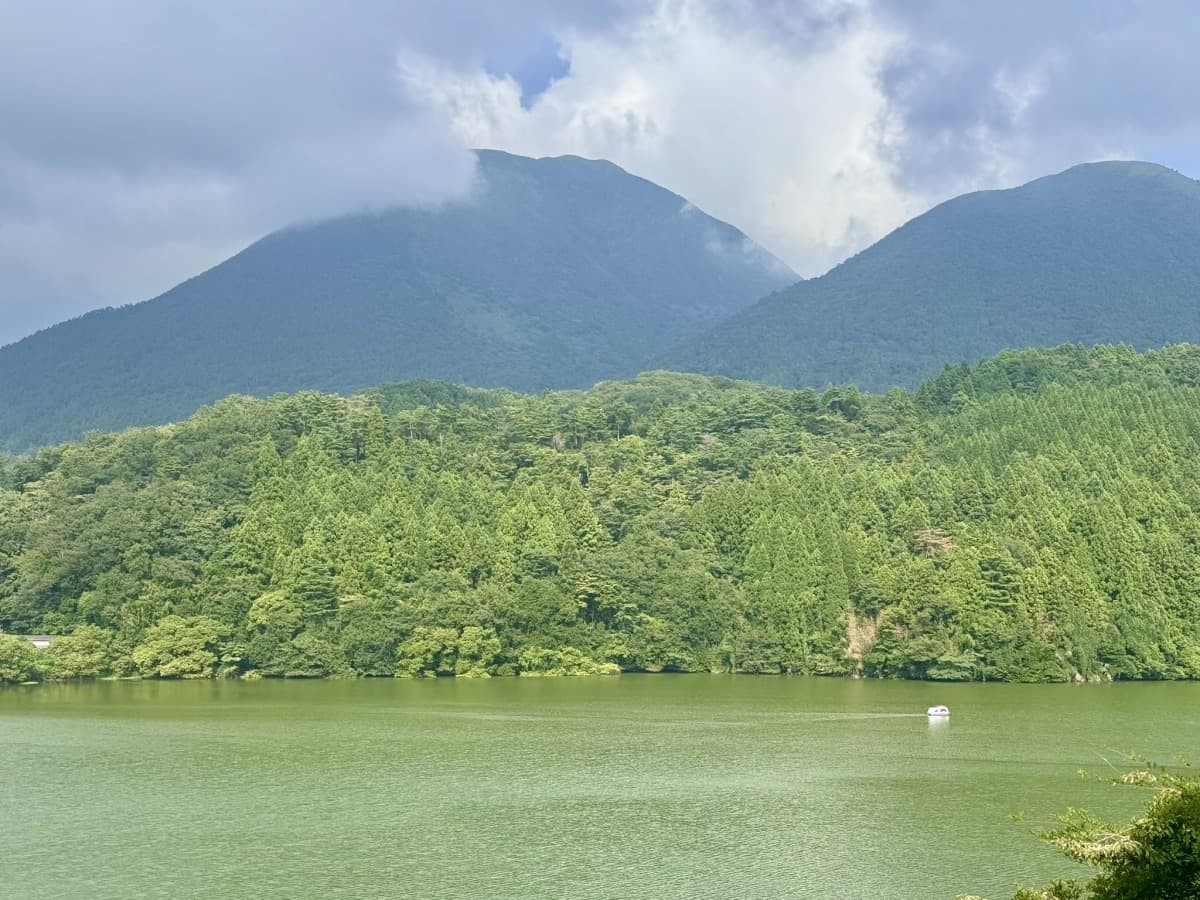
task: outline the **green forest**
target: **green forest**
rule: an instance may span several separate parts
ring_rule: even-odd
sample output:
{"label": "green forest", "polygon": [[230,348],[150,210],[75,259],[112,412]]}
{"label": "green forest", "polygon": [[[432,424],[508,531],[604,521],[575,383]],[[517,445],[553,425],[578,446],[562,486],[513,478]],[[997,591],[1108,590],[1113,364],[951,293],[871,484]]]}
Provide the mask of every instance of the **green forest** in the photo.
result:
{"label": "green forest", "polygon": [[[704,376],[657,372],[580,391],[528,395],[409,381],[347,397],[309,392],[262,399],[230,396],[178,424],[101,434],[0,463],[0,631],[0,681],[100,676],[197,677],[477,676],[679,671],[791,673],[947,680],[1175,679],[1200,677],[1200,349],[1181,344],[1141,354],[1125,346],[1005,352],[974,367],[950,367],[918,390],[872,395],[850,388],[788,390]],[[38,651],[17,634],[57,635],[49,650]]]}

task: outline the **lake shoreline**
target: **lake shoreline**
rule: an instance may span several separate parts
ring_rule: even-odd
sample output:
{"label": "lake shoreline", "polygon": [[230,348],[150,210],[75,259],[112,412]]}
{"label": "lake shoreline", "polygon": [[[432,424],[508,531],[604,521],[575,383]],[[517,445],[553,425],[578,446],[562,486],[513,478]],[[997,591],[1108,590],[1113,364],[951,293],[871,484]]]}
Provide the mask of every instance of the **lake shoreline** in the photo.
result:
{"label": "lake shoreline", "polygon": [[610,679],[620,677],[722,676],[749,680],[808,679],[835,682],[901,683],[939,685],[976,685],[993,684],[1016,685],[1082,685],[1196,683],[1196,678],[1101,678],[1024,681],[997,679],[951,680],[903,678],[889,678],[860,674],[835,674],[788,672],[770,673],[730,671],[668,671],[634,670],[571,672],[532,672],[456,674],[450,673],[415,675],[402,674],[392,675],[357,674],[315,676],[299,675],[263,675],[253,671],[241,674],[168,677],[145,675],[110,675],[76,678],[48,678],[5,683],[0,681],[0,688],[51,685],[126,682],[143,683],[222,682],[385,682],[458,681],[566,679],[570,680],[587,678]]}

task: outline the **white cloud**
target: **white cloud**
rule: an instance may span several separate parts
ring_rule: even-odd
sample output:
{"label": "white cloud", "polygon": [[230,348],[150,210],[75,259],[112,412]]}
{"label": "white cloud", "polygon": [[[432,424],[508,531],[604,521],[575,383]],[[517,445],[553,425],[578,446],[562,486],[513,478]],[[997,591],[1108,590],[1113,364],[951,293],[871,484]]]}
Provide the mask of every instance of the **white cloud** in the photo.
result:
{"label": "white cloud", "polygon": [[290,223],[386,206],[433,203],[467,193],[473,180],[474,159],[431,112],[406,96],[394,75],[394,52],[399,36],[420,9],[379,0],[364,0],[354,17],[317,3],[265,0],[238,13],[196,0],[184,0],[167,11],[158,3],[47,0],[6,18],[0,35],[0,231],[0,344],[93,307],[143,300],[224,259],[265,233]]}
{"label": "white cloud", "polygon": [[817,274],[913,212],[914,200],[895,189],[883,148],[893,137],[886,102],[876,79],[877,67],[898,39],[850,4],[836,4],[849,14],[842,20],[820,22],[785,42],[758,22],[717,13],[707,4],[662,2],[620,34],[564,32],[558,38],[570,60],[570,74],[555,83],[528,109],[521,106],[519,85],[509,79],[455,69],[418,54],[402,55],[400,70],[409,91],[445,113],[462,142],[536,156],[567,153],[606,158],[682,194],[710,214],[741,227],[804,274]]}
{"label": "white cloud", "polygon": [[940,197],[976,188],[1006,186],[1096,159],[1141,157],[1196,173],[1200,160],[1200,80],[1195,79],[1195,47],[1200,35],[1200,6],[1191,0],[1158,0],[1153,4],[1133,4],[1119,0],[1094,0],[1088,4],[1017,0],[1001,5],[970,4],[947,0],[916,4],[903,0],[873,0],[874,14],[905,35],[900,51],[882,67],[881,81],[894,114],[904,122],[903,137],[893,147],[898,181],[904,188]]}
{"label": "white cloud", "polygon": [[99,306],[121,304],[151,297],[230,256],[268,232],[296,222],[397,205],[431,204],[466,194],[472,184],[475,160],[439,125],[422,115],[353,133],[268,146],[236,167],[171,167],[127,173],[109,167],[50,165],[0,158],[0,195],[12,198],[0,213],[0,343]]}
{"label": "white cloud", "polygon": [[[1200,82],[1194,76],[1200,9],[1192,0],[1161,0],[1152,11],[1117,0],[1095,0],[1081,16],[1078,4],[1015,0],[1002,7],[943,0],[606,0],[468,0],[434,7],[417,0],[359,0],[349,10],[313,0],[258,0],[237,9],[201,0],[46,0],[7,6],[0,34],[0,319],[0,343],[91,307],[146,298],[219,261],[265,232],[288,222],[393,204],[433,202],[465,193],[471,181],[470,145],[538,156],[570,153],[611,159],[739,227],[808,276],[820,272],[932,204],[961,191],[1012,185],[1086,160],[1116,156],[1152,158],[1196,175],[1200,165]],[[570,66],[547,67],[557,46]]]}

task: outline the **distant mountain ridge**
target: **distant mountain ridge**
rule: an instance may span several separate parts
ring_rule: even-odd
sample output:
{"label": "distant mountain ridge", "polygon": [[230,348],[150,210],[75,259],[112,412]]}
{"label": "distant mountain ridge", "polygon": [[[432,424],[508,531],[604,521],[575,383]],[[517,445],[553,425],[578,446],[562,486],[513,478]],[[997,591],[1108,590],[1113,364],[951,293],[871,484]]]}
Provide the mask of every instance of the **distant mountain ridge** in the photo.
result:
{"label": "distant mountain ridge", "polygon": [[419,378],[525,391],[580,387],[658,367],[793,386],[854,383],[870,391],[917,384],[949,364],[978,361],[1007,349],[1120,342],[1143,350],[1200,337],[1200,183],[1150,162],[1107,162],[1081,165],[1013,189],[967,194],[934,207],[819,278],[803,281],[738,230],[703,213],[681,197],[605,162],[568,157],[533,159],[479,150],[479,186],[472,198],[434,210],[397,210],[284,229],[152,301],[88,314],[0,349],[0,450],[21,450],[102,429],[175,420],[231,392],[264,395],[310,388],[346,392],[382,382]]}
{"label": "distant mountain ridge", "polygon": [[398,209],[283,229],[151,301],[86,314],[0,349],[0,448],[17,450],[77,436],[87,429],[110,429],[175,420],[231,392],[265,395],[307,388],[348,391],[385,381],[417,377],[530,391],[581,386],[634,371],[665,345],[716,323],[798,276],[731,225],[713,219],[679,196],[606,162],[570,157],[535,159],[479,150],[478,188],[470,199],[434,210]]}
{"label": "distant mountain ridge", "polygon": [[1143,350],[1173,342],[1200,340],[1200,183],[1161,166],[1136,161],[1084,164],[1010,190],[977,192],[952,199],[916,218],[822,276],[787,287],[656,358],[655,365],[800,387],[852,382],[871,390],[915,385],[950,363],[977,361],[1002,350],[1073,343],[1126,343]]}

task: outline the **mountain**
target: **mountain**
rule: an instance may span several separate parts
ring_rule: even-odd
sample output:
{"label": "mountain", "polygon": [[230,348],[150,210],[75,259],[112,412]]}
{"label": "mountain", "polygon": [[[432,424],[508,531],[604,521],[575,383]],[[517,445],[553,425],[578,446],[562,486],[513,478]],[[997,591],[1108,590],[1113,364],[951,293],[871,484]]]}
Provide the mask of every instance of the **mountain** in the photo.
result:
{"label": "mountain", "polygon": [[477,185],[470,198],[435,209],[400,209],[289,228],[267,236],[227,261],[150,301],[86,314],[0,349],[0,448],[22,449],[102,429],[175,420],[229,393],[267,394],[304,389],[346,391],[390,380],[417,377],[526,390],[582,386],[635,370],[659,349],[726,317],[797,276],[736,229],[701,212],[684,199],[610,163],[571,157],[534,159],[479,150]]}
{"label": "mountain", "polygon": [[852,382],[875,391],[895,385],[913,386],[949,363],[978,360],[1004,349],[1076,343],[1126,343],[1142,349],[1200,337],[1200,183],[1157,165],[1134,161],[1084,164],[1014,189],[971,193],[943,203],[822,276],[784,289],[656,359],[658,365],[796,386]]}

